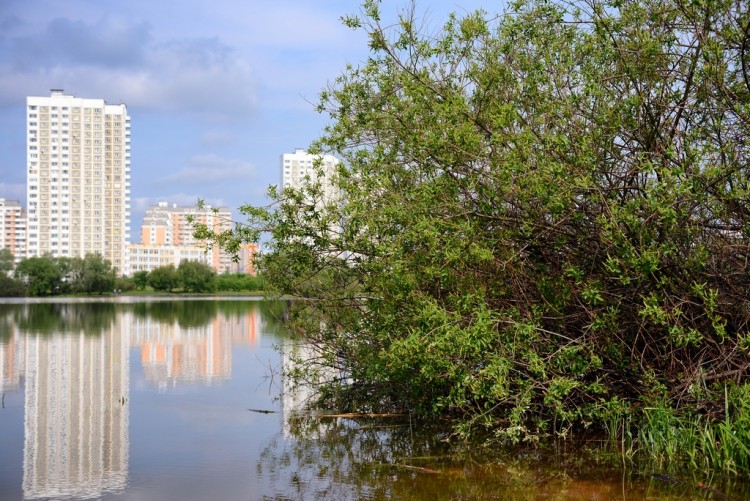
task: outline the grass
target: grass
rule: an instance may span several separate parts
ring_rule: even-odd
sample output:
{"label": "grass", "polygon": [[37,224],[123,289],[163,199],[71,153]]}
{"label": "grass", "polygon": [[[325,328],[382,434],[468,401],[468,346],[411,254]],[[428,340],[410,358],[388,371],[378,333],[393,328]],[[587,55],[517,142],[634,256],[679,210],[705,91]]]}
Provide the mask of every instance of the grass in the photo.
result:
{"label": "grass", "polygon": [[750,385],[725,387],[723,417],[716,419],[706,414],[677,415],[674,410],[668,407],[650,407],[642,409],[642,418],[636,433],[627,436],[627,452],[630,456],[655,462],[657,466],[663,467],[681,463],[706,471],[721,471],[729,473],[744,475],[750,474]]}

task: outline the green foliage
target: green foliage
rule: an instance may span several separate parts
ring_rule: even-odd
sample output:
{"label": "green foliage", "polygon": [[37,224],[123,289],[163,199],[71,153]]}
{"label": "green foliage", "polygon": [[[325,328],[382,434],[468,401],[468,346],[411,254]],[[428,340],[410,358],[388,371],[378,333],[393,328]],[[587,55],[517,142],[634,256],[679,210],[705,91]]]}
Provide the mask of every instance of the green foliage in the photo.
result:
{"label": "green foliage", "polygon": [[9,248],[0,248],[0,274],[6,275],[13,270],[14,262],[14,257]]}
{"label": "green foliage", "polygon": [[195,261],[183,260],[178,267],[176,272],[178,281],[184,292],[208,292],[214,290],[215,286],[215,278],[216,274],[209,265]]}
{"label": "green foliage", "polygon": [[45,296],[60,293],[64,284],[63,282],[64,272],[58,261],[49,256],[44,256],[40,257],[32,257],[21,261],[17,266],[15,270],[15,278],[25,284],[28,294],[32,296]]}
{"label": "green foliage", "polygon": [[120,292],[127,292],[135,290],[137,286],[133,278],[129,277],[116,277],[114,283],[114,289]]}
{"label": "green foliage", "polygon": [[699,413],[689,409],[678,410],[663,403],[644,407],[637,431],[627,436],[631,437],[626,442],[629,455],[656,463],[660,469],[668,464],[679,461],[705,471],[723,470],[737,474],[750,472],[750,385],[738,385],[731,384],[717,386],[716,390],[723,391],[723,406],[712,407],[709,413]]}
{"label": "green foliage", "polygon": [[115,272],[110,262],[106,260],[99,254],[93,254],[89,253],[82,259],[74,257],[73,266],[76,275],[73,281],[73,287],[74,291],[80,291],[88,294],[110,292],[114,289],[115,283]]}
{"label": "green foliage", "polygon": [[158,291],[170,291],[179,285],[179,278],[174,265],[170,265],[158,267],[150,272],[148,276],[148,285]]}
{"label": "green foliage", "polygon": [[257,276],[248,274],[235,273],[233,274],[222,274],[217,276],[216,281],[216,290],[221,291],[244,292],[242,291],[252,292],[262,290],[263,284],[261,278]]}
{"label": "green foliage", "polygon": [[[309,362],[340,368],[351,384],[323,387],[322,396],[337,407],[451,414],[460,418],[462,433],[488,427],[502,440],[531,440],[593,426],[624,431],[628,414],[667,424],[686,407],[709,408],[722,398],[716,384],[750,377],[749,334],[750,151],[746,146],[750,123],[750,15],[746,0],[644,2],[640,0],[568,3],[522,0],[491,22],[481,13],[451,17],[441,31],[417,31],[420,21],[406,15],[396,23],[381,23],[375,1],[345,23],[369,34],[371,54],[361,67],[350,67],[321,97],[319,109],[333,120],[310,152],[336,154],[343,160],[335,182],[342,196],[333,202],[324,198],[319,184],[268,191],[276,204],[266,208],[243,207],[250,224],[234,237],[256,240],[260,231],[270,231],[269,251],[256,262],[270,291],[297,298],[288,316],[319,354]],[[666,409],[658,417],[647,409]]]}
{"label": "green foliage", "polygon": [[5,273],[0,273],[0,297],[22,297],[26,295],[26,289],[23,284],[23,283],[4,274]]}
{"label": "green foliage", "polygon": [[87,254],[84,258],[74,257],[53,257],[48,255],[29,258],[21,261],[16,268],[15,277],[26,285],[29,295],[36,296],[70,293],[85,293],[89,294],[111,292],[114,286],[115,272],[110,262],[98,254]]}
{"label": "green foliage", "polygon": [[148,283],[149,271],[141,270],[134,273],[132,278],[136,288],[141,291],[144,290]]}

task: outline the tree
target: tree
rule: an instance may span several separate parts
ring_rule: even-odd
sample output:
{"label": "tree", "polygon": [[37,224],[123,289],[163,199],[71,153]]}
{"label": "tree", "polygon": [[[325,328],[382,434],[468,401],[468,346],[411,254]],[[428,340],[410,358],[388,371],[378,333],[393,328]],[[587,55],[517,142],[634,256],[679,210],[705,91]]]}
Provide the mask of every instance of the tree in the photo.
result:
{"label": "tree", "polygon": [[179,283],[185,292],[204,292],[213,290],[215,285],[215,280],[216,274],[212,268],[208,265],[197,261],[183,260],[177,268],[177,274]]}
{"label": "tree", "polygon": [[58,256],[52,259],[53,263],[59,270],[62,277],[62,283],[58,292],[61,293],[79,293],[86,292],[82,282],[82,278],[84,267],[83,259],[77,256],[71,257]]}
{"label": "tree", "polygon": [[0,273],[7,275],[11,271],[13,270],[14,262],[14,257],[9,248],[0,248]]}
{"label": "tree", "polygon": [[154,290],[161,291],[170,291],[179,285],[179,280],[174,265],[168,265],[159,267],[151,271],[148,276],[148,285],[152,287]]}
{"label": "tree", "polygon": [[20,281],[12,278],[3,273],[0,273],[0,297],[22,297],[26,295],[26,289]]}
{"label": "tree", "polygon": [[58,293],[63,285],[63,273],[51,256],[43,256],[41,257],[33,257],[22,260],[17,266],[15,272],[15,278],[21,281],[26,286],[28,294],[32,296],[44,296]]}
{"label": "tree", "polygon": [[141,270],[133,273],[133,280],[137,289],[144,290],[148,283],[149,272],[145,270]]}
{"label": "tree", "polygon": [[115,279],[115,273],[110,262],[97,253],[87,253],[81,263],[81,272],[79,278],[79,285],[81,289],[87,293],[101,293],[113,290]]}
{"label": "tree", "polygon": [[[508,14],[489,22],[481,12],[449,19],[440,33],[421,31],[412,10],[390,29],[381,25],[377,2],[365,1],[363,16],[346,18],[347,25],[368,31],[372,56],[361,68],[350,67],[322,96],[320,109],[333,119],[311,153],[333,152],[343,159],[337,181],[342,199],[325,202],[319,186],[268,191],[275,204],[269,208],[243,207],[250,221],[233,238],[257,241],[262,231],[271,232],[269,250],[257,263],[270,290],[295,297],[290,318],[320,354],[306,363],[339,368],[352,384],[323,386],[322,396],[340,407],[451,414],[462,418],[460,430],[488,426],[498,437],[517,440],[607,423],[658,405],[685,414],[701,408],[709,417],[722,414],[726,384],[750,379],[750,259],[749,161],[750,97],[750,14],[747,1],[585,1],[572,4],[530,0],[513,3]],[[223,233],[215,241],[229,245],[236,242]]]}

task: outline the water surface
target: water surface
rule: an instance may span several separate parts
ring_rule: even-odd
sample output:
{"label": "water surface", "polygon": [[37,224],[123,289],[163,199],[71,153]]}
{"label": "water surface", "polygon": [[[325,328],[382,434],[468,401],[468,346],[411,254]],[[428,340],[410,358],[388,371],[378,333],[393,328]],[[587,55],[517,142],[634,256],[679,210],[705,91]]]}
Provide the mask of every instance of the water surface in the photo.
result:
{"label": "water surface", "polygon": [[286,390],[279,375],[286,360],[275,347],[295,347],[276,320],[284,305],[242,298],[154,299],[120,297],[97,300],[17,300],[0,302],[0,499],[202,500],[206,499],[283,500],[559,499],[563,500],[698,499],[750,499],[750,491],[744,481],[705,474],[659,476],[589,459],[581,451],[562,449],[544,457],[533,450],[500,454],[479,453],[474,449],[449,447],[444,429],[415,424],[408,419],[352,419],[299,411],[300,396]]}

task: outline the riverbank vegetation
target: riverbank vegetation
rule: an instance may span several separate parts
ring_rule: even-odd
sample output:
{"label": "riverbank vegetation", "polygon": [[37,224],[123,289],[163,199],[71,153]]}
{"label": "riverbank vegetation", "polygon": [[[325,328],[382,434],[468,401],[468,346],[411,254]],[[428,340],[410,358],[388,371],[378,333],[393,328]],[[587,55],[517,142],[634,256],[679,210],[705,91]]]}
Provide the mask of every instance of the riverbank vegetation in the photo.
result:
{"label": "riverbank vegetation", "polygon": [[234,239],[257,240],[262,231],[271,232],[270,249],[256,263],[276,292],[304,299],[294,302],[289,321],[318,351],[301,375],[309,379],[317,364],[336,367],[345,384],[321,385],[322,401],[341,410],[455,416],[459,435],[489,430],[496,441],[520,442],[607,431],[627,456],[645,453],[652,457],[739,472],[750,472],[749,426],[750,322],[750,9],[747,0],[618,0],[563,2],[521,0],[497,18],[480,13],[451,17],[440,30],[424,26],[412,8],[395,23],[382,23],[377,1],[365,1],[361,15],[345,18],[346,24],[369,33],[370,60],[350,68],[323,92],[319,109],[333,120],[312,151],[336,153],[343,161],[336,180],[342,197],[327,201],[318,182],[300,190],[271,188],[272,207],[243,209],[250,222]]}
{"label": "riverbank vegetation", "polygon": [[134,273],[132,277],[119,277],[109,261],[96,254],[88,254],[83,258],[52,257],[48,255],[21,260],[15,267],[12,277],[7,274],[13,269],[12,257],[6,270],[0,269],[0,297],[7,297],[108,294],[135,293],[206,293],[225,292],[236,293],[259,292],[263,287],[261,277],[253,275],[234,273],[218,274],[208,265],[194,261],[184,261],[176,268],[172,265],[159,267],[151,271],[139,271]]}

